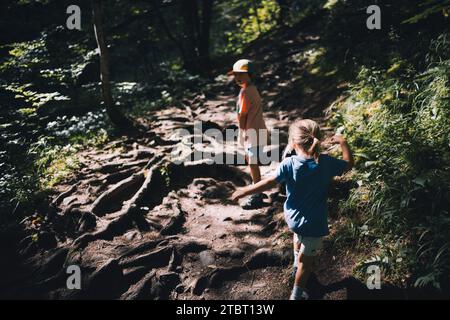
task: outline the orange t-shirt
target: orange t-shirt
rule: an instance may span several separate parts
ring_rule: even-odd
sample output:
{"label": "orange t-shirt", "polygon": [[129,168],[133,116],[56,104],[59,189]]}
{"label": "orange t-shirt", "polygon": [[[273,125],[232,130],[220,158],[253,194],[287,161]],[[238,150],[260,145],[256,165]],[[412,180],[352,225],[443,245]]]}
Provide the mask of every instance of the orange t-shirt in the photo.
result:
{"label": "orange t-shirt", "polygon": [[[260,130],[267,130],[263,116],[262,104],[262,100],[257,89],[255,85],[251,84],[247,86],[242,88],[239,94],[236,108],[237,106],[238,121],[241,116],[246,115],[247,117],[244,127],[240,129],[245,131],[249,129]],[[255,138],[254,135],[247,135],[249,137],[245,140],[252,146],[261,145],[265,145],[267,140],[267,135],[265,138],[259,135]]]}

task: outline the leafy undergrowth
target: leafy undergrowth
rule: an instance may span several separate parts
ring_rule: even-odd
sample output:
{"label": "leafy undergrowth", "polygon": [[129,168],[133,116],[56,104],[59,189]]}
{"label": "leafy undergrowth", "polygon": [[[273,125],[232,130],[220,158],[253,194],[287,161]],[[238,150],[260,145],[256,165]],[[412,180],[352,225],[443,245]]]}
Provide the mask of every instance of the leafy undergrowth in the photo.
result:
{"label": "leafy undergrowth", "polygon": [[51,192],[53,187],[78,168],[77,153],[89,147],[100,148],[109,138],[113,131],[103,112],[92,112],[80,117],[74,116],[70,117],[64,116],[58,117],[53,121],[49,122],[43,132],[35,142],[16,146],[15,152],[1,153],[4,173],[0,179],[2,208],[13,208],[12,213],[20,212],[20,216],[12,217],[8,215],[2,215],[2,223],[8,223],[17,219],[24,215],[32,214],[41,201]]}
{"label": "leafy undergrowth", "polygon": [[[325,6],[314,5],[312,12],[302,10],[303,20],[293,21],[292,28],[277,29],[273,20],[280,13],[273,1],[263,1],[257,11],[247,8],[249,14],[237,25],[245,31],[236,34],[222,51],[228,53],[242,53],[260,63],[263,71],[257,81],[268,108],[299,110],[303,116],[322,118],[322,110],[332,102],[329,125],[346,136],[355,152],[357,168],[342,182],[350,184],[349,193],[332,199],[335,214],[332,233],[333,253],[340,259],[351,254],[354,274],[365,283],[367,266],[376,264],[382,269],[384,279],[399,286],[442,287],[449,282],[450,266],[449,166],[450,117],[448,86],[449,65],[448,34],[437,37],[436,32],[445,32],[439,26],[444,24],[443,6],[435,5],[429,10],[426,3],[414,9],[409,0],[387,1],[389,15],[383,16],[383,29],[375,32],[367,30],[360,22],[366,20],[365,9],[372,1],[321,1]],[[51,32],[44,32],[35,40],[0,47],[6,54],[0,59],[1,137],[5,150],[0,151],[1,174],[0,181],[0,207],[10,214],[0,215],[0,226],[17,212],[32,216],[47,193],[80,166],[75,155],[87,147],[101,148],[111,135],[111,127],[99,107],[98,64],[96,50],[82,42],[77,35],[68,37],[63,28],[57,28]],[[136,79],[127,78],[125,69],[112,85],[118,106],[134,117],[144,117],[156,109],[180,104],[191,93],[209,95],[211,87],[205,79],[187,73],[178,59],[151,65],[158,71]],[[220,64],[229,66],[233,58],[228,54]],[[336,99],[344,88],[350,88],[343,96]],[[427,5],[438,3],[430,0]]]}
{"label": "leafy undergrowth", "polygon": [[376,264],[380,266],[388,279],[396,283],[425,287],[432,286],[439,289],[448,284],[450,253],[450,218],[448,210],[450,201],[448,189],[449,174],[450,108],[449,104],[448,79],[450,64],[448,52],[448,35],[442,35],[432,43],[427,57],[428,67],[423,71],[419,71],[408,61],[399,59],[387,69],[362,68],[356,81],[348,92],[348,97],[333,106],[331,123],[347,137],[355,152],[356,166],[354,177],[357,187],[353,188],[348,199],[340,204],[340,213],[346,221],[336,241],[348,238],[358,239],[359,247],[370,246],[374,249],[355,269],[356,274],[363,275],[368,264]]}

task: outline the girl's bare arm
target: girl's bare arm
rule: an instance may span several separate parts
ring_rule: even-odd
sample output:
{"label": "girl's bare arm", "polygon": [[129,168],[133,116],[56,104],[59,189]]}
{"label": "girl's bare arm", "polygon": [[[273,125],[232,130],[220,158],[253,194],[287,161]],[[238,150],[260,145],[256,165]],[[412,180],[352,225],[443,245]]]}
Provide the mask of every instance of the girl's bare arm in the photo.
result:
{"label": "girl's bare arm", "polygon": [[236,201],[245,196],[262,192],[270,189],[276,186],[277,182],[275,178],[276,177],[270,177],[265,179],[264,179],[255,184],[251,185],[241,188],[238,189],[232,194],[231,199],[232,201]]}
{"label": "girl's bare arm", "polygon": [[345,138],[339,135],[336,135],[332,137],[331,142],[335,144],[340,144],[343,156],[343,160],[347,161],[348,163],[346,170],[347,171],[351,170],[354,164],[354,161],[352,152]]}

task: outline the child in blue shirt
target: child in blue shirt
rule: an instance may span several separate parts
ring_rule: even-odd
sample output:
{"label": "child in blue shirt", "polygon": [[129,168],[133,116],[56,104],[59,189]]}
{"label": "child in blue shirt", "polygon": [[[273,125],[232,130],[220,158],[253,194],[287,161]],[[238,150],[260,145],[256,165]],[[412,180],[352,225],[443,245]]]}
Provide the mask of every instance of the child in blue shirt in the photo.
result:
{"label": "child in blue shirt", "polygon": [[289,227],[294,233],[294,242],[298,252],[294,249],[294,253],[297,260],[297,269],[295,277],[294,286],[290,299],[295,300],[307,299],[308,295],[305,290],[306,284],[312,268],[314,258],[322,244],[322,238],[328,234],[327,209],[327,196],[329,184],[334,176],[339,176],[353,167],[353,159],[351,151],[345,139],[341,136],[333,136],[331,142],[335,144],[340,144],[343,155],[343,161],[324,154],[320,154],[320,141],[321,135],[319,126],[314,120],[304,119],[295,122],[290,126],[289,135],[288,150],[294,150],[296,154],[284,159],[277,169],[274,177],[267,178],[253,185],[242,188],[233,193],[231,199],[235,201],[250,194],[259,193],[272,188],[278,183],[286,183],[286,192],[287,198],[284,204],[284,212],[286,221]]}

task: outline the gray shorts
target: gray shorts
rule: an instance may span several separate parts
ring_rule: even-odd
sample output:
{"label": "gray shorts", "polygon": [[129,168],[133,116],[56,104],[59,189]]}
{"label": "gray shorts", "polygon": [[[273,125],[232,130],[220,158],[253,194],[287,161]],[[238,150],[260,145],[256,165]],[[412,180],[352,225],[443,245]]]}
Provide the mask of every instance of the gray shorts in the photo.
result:
{"label": "gray shorts", "polygon": [[245,148],[246,156],[247,154],[249,164],[257,164],[261,165],[260,157],[260,153],[262,153],[264,148],[264,146],[260,145],[262,146],[253,146],[247,147]]}
{"label": "gray shorts", "polygon": [[299,244],[301,244],[300,248],[299,253],[303,253],[306,256],[316,256],[322,247],[323,243],[323,237],[304,237],[295,233],[294,234],[294,241]]}

